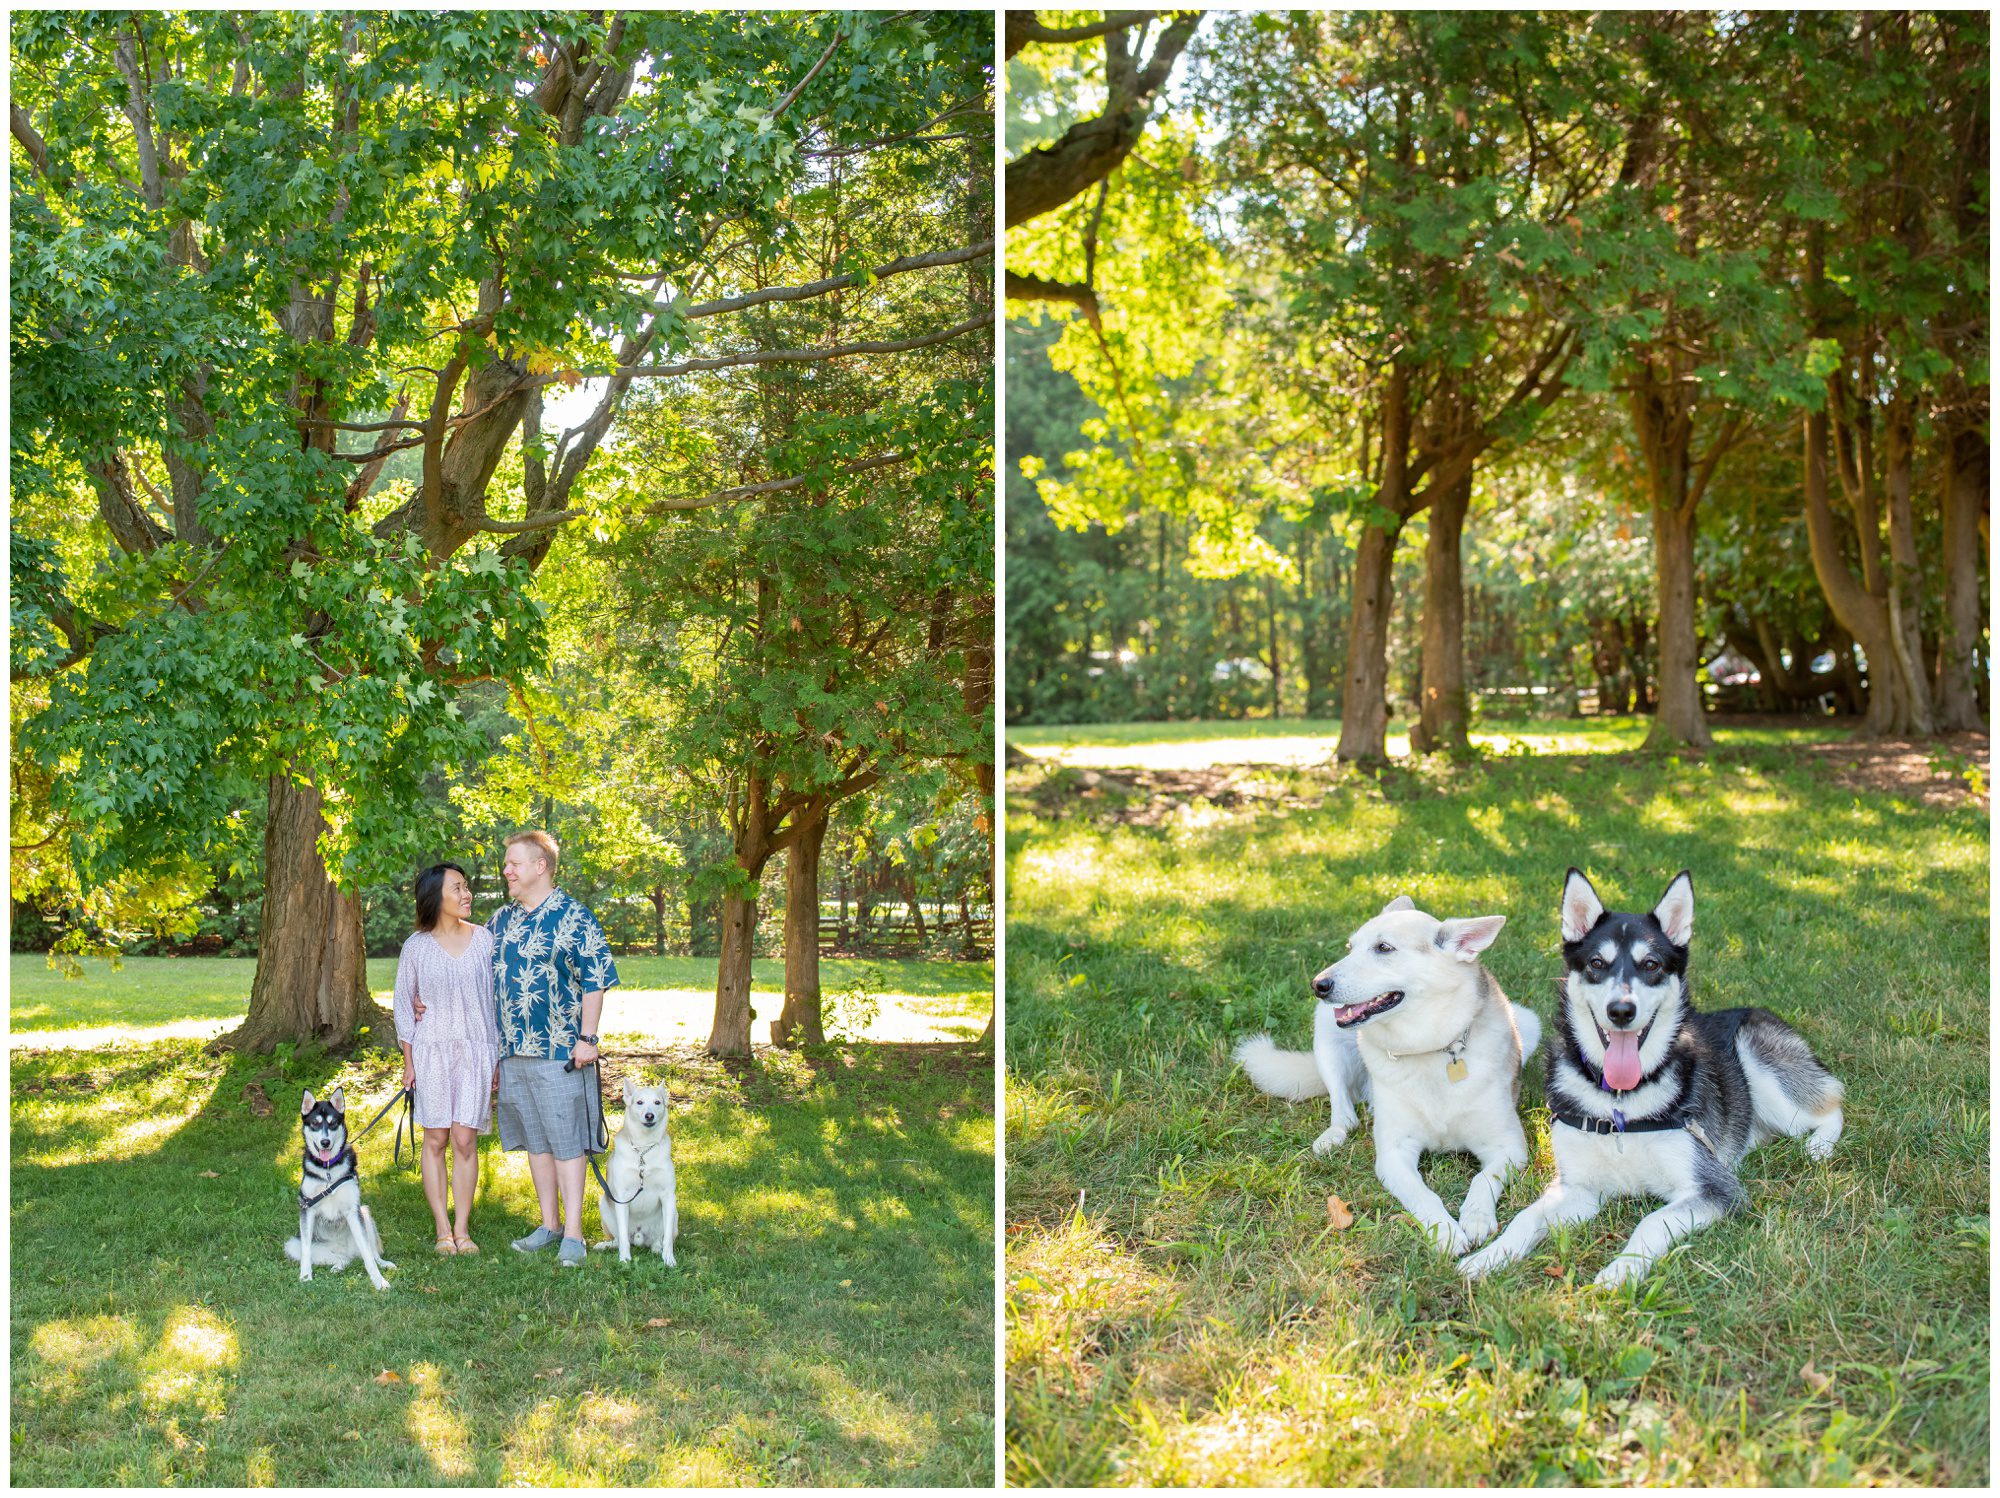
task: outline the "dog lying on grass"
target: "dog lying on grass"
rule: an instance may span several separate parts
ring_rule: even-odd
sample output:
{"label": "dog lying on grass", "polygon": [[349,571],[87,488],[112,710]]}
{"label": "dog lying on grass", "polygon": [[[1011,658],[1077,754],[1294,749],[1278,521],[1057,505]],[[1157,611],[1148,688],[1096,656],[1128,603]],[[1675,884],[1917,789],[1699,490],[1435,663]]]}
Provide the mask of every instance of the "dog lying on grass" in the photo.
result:
{"label": "dog lying on grass", "polygon": [[1694,1009],[1686,980],[1694,908],[1691,876],[1680,872],[1650,913],[1608,913],[1586,876],[1573,867],[1567,874],[1560,915],[1566,973],[1558,1022],[1560,1038],[1546,1074],[1557,1179],[1491,1246],[1460,1263],[1467,1278],[1479,1278],[1528,1254],[1555,1225],[1588,1220],[1610,1196],[1660,1196],[1666,1204],[1640,1221],[1622,1252],[1595,1277],[1598,1285],[1613,1286],[1645,1276],[1659,1256],[1681,1238],[1748,1204],[1735,1172],[1749,1150],[1776,1136],[1805,1137],[1807,1154],[1821,1161],[1829,1156],[1843,1129],[1843,1088],[1799,1035],[1769,1010],[1742,1008],[1705,1014]]}
{"label": "dog lying on grass", "polygon": [[[1400,895],[1350,937],[1348,954],[1317,976],[1313,1051],[1281,1051],[1266,1034],[1245,1040],[1234,1054],[1254,1084],[1266,1093],[1296,1101],[1323,1095],[1331,1099],[1331,1123],[1312,1146],[1322,1156],[1342,1143],[1357,1121],[1357,1102],[1372,1105],[1377,1178],[1424,1227],[1441,1250],[1455,1257],[1492,1236],[1507,1172],[1528,1164],[1526,1139],[1517,1111],[1521,1066],[1540,1038],[1540,1021],[1530,1012],[1510,1003],[1478,959],[1506,923],[1500,915],[1438,921]],[[1471,1152],[1481,1163],[1456,1220],[1421,1176],[1418,1163],[1426,1152]]]}

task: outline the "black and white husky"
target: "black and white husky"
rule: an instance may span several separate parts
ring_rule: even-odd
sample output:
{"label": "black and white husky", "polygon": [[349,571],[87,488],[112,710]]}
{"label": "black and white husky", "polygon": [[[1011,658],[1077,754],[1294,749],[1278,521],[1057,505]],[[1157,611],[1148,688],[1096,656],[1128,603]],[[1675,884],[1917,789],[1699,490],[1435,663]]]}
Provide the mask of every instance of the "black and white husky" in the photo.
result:
{"label": "black and white husky", "polygon": [[348,1140],[342,1089],[337,1088],[329,1099],[316,1100],[310,1089],[303,1092],[301,1120],[303,1148],[299,1235],[286,1242],[286,1255],[300,1264],[300,1280],[310,1281],[315,1263],[338,1272],[359,1256],[377,1290],[390,1288],[380,1269],[396,1267],[382,1256],[380,1237],[371,1213],[361,1202],[357,1158]]}
{"label": "black and white husky", "polygon": [[[1528,1164],[1526,1138],[1517,1113],[1520,1067],[1539,1041],[1540,1022],[1531,1012],[1510,1003],[1478,959],[1507,920],[1499,915],[1438,921],[1400,895],[1351,936],[1348,955],[1319,973],[1312,985],[1317,1000],[1312,1053],[1280,1050],[1266,1034],[1240,1043],[1235,1057],[1261,1091],[1296,1101],[1325,1094],[1331,1100],[1331,1122],[1312,1147],[1322,1155],[1341,1144],[1357,1121],[1356,1102],[1372,1105],[1377,1178],[1453,1257],[1492,1236],[1507,1172]],[[1418,1170],[1424,1152],[1472,1152],[1481,1165],[1455,1221]]]}
{"label": "black and white husky", "polygon": [[1608,1197],[1636,1195],[1664,1198],[1666,1204],[1640,1221],[1623,1250],[1595,1279],[1611,1287],[1641,1277],[1674,1242],[1748,1203],[1735,1171],[1749,1149],[1777,1136],[1805,1137],[1808,1155],[1825,1160],[1843,1131],[1843,1088],[1795,1031],[1769,1011],[1752,1007],[1702,1014],[1691,1004],[1686,976],[1693,921],[1692,877],[1683,870],[1649,914],[1607,912],[1585,875],[1571,868],[1560,905],[1566,974],[1559,1014],[1560,1039],[1549,1062],[1547,1090],[1558,1179],[1487,1248],[1461,1261],[1461,1272],[1475,1279],[1524,1256],[1557,1224],[1588,1220]]}

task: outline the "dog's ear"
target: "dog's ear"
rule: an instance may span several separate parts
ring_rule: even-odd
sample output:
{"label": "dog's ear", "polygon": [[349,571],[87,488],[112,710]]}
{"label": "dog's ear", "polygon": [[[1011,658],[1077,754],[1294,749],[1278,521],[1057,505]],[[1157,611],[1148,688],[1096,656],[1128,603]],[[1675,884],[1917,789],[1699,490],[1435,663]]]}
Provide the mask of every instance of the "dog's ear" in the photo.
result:
{"label": "dog's ear", "polygon": [[302,1117],[310,1113],[315,1105],[315,1098],[310,1089],[305,1089],[303,1095],[301,1110]]}
{"label": "dog's ear", "polygon": [[1561,903],[1561,932],[1564,942],[1580,941],[1603,915],[1605,908],[1587,877],[1576,867],[1568,870]]}
{"label": "dog's ear", "polygon": [[1387,914],[1400,911],[1412,910],[1416,908],[1412,899],[1406,895],[1399,895],[1390,901],[1383,909],[1382,914]]}
{"label": "dog's ear", "polygon": [[1693,919],[1693,896],[1691,874],[1684,869],[1672,880],[1652,914],[1669,940],[1677,948],[1686,948],[1691,940]]}
{"label": "dog's ear", "polygon": [[337,1086],[331,1096],[329,1102],[336,1112],[344,1113],[344,1088]]}
{"label": "dog's ear", "polygon": [[1481,917],[1450,919],[1441,922],[1435,941],[1438,948],[1462,962],[1471,964],[1496,938],[1508,918],[1502,914]]}

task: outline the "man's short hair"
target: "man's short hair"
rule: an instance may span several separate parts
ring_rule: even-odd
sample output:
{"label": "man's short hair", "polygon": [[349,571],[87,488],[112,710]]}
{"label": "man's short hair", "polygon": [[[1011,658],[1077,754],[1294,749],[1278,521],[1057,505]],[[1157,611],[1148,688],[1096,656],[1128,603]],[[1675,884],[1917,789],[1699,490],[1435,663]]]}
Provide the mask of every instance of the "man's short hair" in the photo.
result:
{"label": "man's short hair", "polygon": [[544,861],[551,876],[557,872],[559,857],[559,847],[555,839],[546,831],[538,829],[522,829],[506,837],[504,846],[509,847],[522,843],[530,844],[536,847]]}

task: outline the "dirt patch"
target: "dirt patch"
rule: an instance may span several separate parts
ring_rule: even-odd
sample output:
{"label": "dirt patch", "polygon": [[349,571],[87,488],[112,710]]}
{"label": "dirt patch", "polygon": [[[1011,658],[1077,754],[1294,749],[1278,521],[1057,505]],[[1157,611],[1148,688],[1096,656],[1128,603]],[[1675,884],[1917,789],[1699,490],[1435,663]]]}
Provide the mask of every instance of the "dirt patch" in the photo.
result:
{"label": "dirt patch", "polygon": [[1799,745],[1790,750],[1803,761],[1824,768],[1833,782],[1857,791],[1898,796],[1929,806],[1950,807],[1969,804],[1990,812],[1990,745],[1986,732],[1953,733],[1934,740],[1885,739]]}
{"label": "dirt patch", "polygon": [[1156,828],[1187,821],[1202,808],[1227,814],[1251,807],[1300,809],[1317,806],[1323,797],[1325,776],[1302,776],[1294,767],[1282,765],[1229,764],[1198,768],[1153,769],[1121,767],[1115,775],[1095,770],[1061,767],[1045,771],[1027,770],[1009,776],[1009,796],[1019,796],[1043,819],[1079,814],[1132,827]]}

